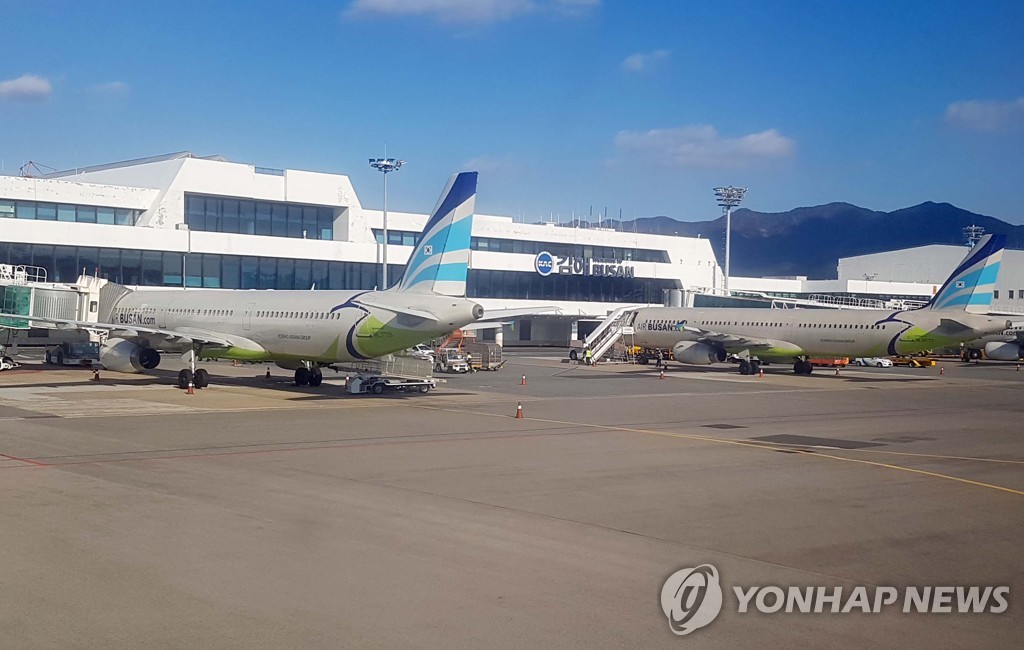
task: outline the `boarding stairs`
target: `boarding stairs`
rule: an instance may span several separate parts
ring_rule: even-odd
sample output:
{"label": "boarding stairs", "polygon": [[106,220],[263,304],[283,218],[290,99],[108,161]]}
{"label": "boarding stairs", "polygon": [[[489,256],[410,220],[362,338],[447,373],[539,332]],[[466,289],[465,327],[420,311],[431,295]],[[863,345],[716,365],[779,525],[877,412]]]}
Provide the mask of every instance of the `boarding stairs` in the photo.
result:
{"label": "boarding stairs", "polygon": [[631,332],[631,326],[638,307],[634,306],[624,306],[610,313],[584,340],[584,350],[591,349],[591,361],[596,362],[611,350],[613,346],[627,334]]}

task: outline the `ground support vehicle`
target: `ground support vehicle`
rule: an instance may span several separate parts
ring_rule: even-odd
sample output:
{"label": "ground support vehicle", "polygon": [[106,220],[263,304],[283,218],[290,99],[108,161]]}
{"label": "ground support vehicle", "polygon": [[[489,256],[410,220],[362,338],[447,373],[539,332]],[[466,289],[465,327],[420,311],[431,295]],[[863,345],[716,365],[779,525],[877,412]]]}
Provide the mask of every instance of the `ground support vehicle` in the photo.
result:
{"label": "ground support vehicle", "polygon": [[936,365],[935,360],[926,357],[904,356],[895,356],[891,358],[892,363],[897,366],[906,366],[914,368],[927,367],[932,367]]}
{"label": "ground support vehicle", "polygon": [[87,341],[84,342],[64,342],[46,349],[45,357],[46,363],[64,366],[84,366],[89,367],[100,364],[100,343]]}
{"label": "ground support vehicle", "polygon": [[476,342],[474,343],[465,343],[462,348],[466,355],[472,370],[498,370],[505,362],[502,356],[502,347],[495,343]]}
{"label": "ground support vehicle", "polygon": [[431,365],[429,361],[403,356],[387,355],[389,356],[360,363],[349,364],[346,369],[354,370],[357,374],[348,378],[347,389],[350,394],[364,394],[369,393],[379,395],[385,392],[413,392],[426,393],[437,386],[438,380],[431,377]]}
{"label": "ground support vehicle", "polygon": [[470,371],[470,367],[465,354],[456,348],[439,348],[434,360],[434,372],[465,373]]}

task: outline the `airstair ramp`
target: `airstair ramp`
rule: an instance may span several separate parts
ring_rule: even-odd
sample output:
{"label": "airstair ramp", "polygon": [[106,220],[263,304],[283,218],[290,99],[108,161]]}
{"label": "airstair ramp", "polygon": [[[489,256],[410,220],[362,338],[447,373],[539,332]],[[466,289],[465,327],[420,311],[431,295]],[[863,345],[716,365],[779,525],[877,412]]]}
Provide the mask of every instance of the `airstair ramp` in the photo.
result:
{"label": "airstair ramp", "polygon": [[613,347],[624,335],[624,329],[632,319],[639,307],[633,306],[627,306],[614,310],[603,320],[585,340],[585,346],[591,350],[591,359],[596,362]]}

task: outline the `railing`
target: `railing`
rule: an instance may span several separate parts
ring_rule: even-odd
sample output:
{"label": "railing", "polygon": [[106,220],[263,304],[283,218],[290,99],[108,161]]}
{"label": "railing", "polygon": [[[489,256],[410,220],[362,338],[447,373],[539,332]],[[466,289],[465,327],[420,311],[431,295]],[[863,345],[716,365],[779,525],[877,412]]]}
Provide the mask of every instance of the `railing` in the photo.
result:
{"label": "railing", "polygon": [[47,272],[45,268],[35,266],[0,264],[0,283],[13,284],[44,283],[47,281]]}

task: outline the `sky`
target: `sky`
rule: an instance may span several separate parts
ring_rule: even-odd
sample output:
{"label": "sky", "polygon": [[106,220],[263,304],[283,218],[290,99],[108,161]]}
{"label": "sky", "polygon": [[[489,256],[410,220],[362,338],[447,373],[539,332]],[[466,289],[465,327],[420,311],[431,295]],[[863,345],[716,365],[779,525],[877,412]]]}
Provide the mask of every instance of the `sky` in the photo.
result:
{"label": "sky", "polygon": [[1015,223],[1024,223],[1024,2],[920,0],[714,1],[676,0],[425,0],[93,2],[0,0],[0,166],[10,175],[28,161],[60,170],[186,150],[266,167],[312,170],[349,175],[364,207],[380,209],[383,179],[366,161],[386,154],[408,162],[388,179],[389,209],[428,213],[451,172],[479,170],[477,211],[531,221],[603,214],[626,218],[663,215],[690,222],[719,216],[712,188],[729,184],[749,188],[743,206],[768,213],[839,201],[885,212],[929,201],[944,202]]}

